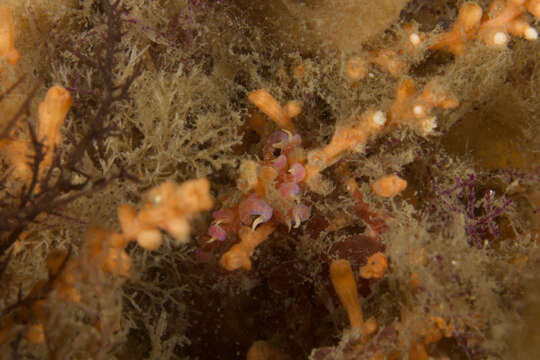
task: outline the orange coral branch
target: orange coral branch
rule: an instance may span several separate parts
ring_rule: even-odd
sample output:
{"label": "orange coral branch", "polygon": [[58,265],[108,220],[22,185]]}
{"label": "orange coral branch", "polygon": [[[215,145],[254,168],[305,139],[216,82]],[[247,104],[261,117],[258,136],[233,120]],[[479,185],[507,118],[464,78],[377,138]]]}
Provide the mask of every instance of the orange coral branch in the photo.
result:
{"label": "orange coral branch", "polygon": [[179,186],[171,182],[166,182],[150,190],[142,210],[137,214],[130,205],[122,205],[118,207],[118,216],[122,230],[128,241],[137,240],[139,244],[149,250],[153,250],[159,247],[162,241],[158,228],[165,230],[179,242],[185,242],[190,232],[189,219],[196,213],[213,208],[213,201],[209,192],[210,184],[207,179],[188,180]]}
{"label": "orange coral branch", "polygon": [[[20,57],[20,53],[15,47],[15,27],[13,15],[11,11],[8,7],[4,6],[0,6],[0,60],[5,59],[6,62],[12,65],[16,65]],[[4,68],[0,65],[0,71]]]}
{"label": "orange coral branch", "polygon": [[276,99],[265,89],[261,89],[250,92],[248,96],[249,101],[255,105],[282,129],[295,132],[294,125],[291,120],[291,118],[299,114],[301,107],[298,102],[288,104],[286,108],[282,108]]}
{"label": "orange coral branch", "polygon": [[261,225],[256,229],[254,231],[251,227],[242,226],[238,232],[240,238],[240,242],[234,245],[221,257],[220,262],[221,266],[227,270],[231,271],[239,269],[250,270],[252,264],[250,258],[257,246],[270,236],[275,229],[275,224],[272,222],[268,222]]}
{"label": "orange coral branch", "polygon": [[332,262],[330,266],[330,272],[331,280],[337,295],[347,312],[349,319],[352,328],[356,328],[360,329],[364,326],[363,314],[358,296],[357,287],[353,272],[349,261],[344,259],[340,259]]}
{"label": "orange coral branch", "polygon": [[382,130],[386,122],[386,115],[381,111],[368,110],[362,114],[359,118],[355,118],[354,122],[350,126],[337,125],[335,132],[329,144],[322,148],[311,151],[308,155],[308,162],[306,166],[306,176],[303,181],[309,185],[311,180],[326,168],[337,162],[346,151],[355,151],[362,150],[370,136]]}

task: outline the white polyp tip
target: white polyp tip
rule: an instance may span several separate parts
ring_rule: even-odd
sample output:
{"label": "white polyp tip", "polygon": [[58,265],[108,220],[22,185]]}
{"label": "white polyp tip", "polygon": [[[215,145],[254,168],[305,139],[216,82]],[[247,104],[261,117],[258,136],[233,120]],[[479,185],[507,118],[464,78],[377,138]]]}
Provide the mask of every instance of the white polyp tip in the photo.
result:
{"label": "white polyp tip", "polygon": [[381,111],[377,111],[373,114],[373,118],[372,118],[374,123],[379,126],[383,126],[386,122],[387,119],[385,114]]}
{"label": "white polyp tip", "polygon": [[419,45],[421,42],[421,40],[418,34],[414,33],[413,33],[409,35],[409,39],[411,43],[415,46]]}
{"label": "white polyp tip", "polygon": [[529,27],[525,32],[525,39],[530,40],[536,40],[538,37],[538,33],[535,28]]}
{"label": "white polyp tip", "polygon": [[506,34],[503,32],[498,32],[494,34],[493,39],[493,43],[498,46],[501,46],[506,44],[508,39]]}
{"label": "white polyp tip", "polygon": [[421,105],[415,105],[413,108],[413,112],[416,117],[421,117],[425,115],[425,110],[423,106]]}

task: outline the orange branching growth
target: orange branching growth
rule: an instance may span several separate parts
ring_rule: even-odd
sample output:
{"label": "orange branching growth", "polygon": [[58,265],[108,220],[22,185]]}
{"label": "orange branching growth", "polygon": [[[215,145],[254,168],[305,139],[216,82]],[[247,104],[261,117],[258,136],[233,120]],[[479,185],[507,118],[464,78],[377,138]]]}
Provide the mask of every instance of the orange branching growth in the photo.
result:
{"label": "orange branching growth", "polygon": [[339,259],[332,262],[330,266],[330,272],[331,280],[337,295],[347,312],[349,319],[352,328],[356,328],[361,329],[364,325],[363,313],[361,307],[358,296],[357,287],[353,272],[349,261],[343,259]]}
{"label": "orange branching growth", "polygon": [[250,92],[248,95],[248,100],[252,103],[272,120],[275,122],[280,129],[286,130],[294,132],[294,125],[291,120],[291,119],[299,114],[302,108],[300,102],[296,101],[288,102],[283,108],[278,102],[266,89],[260,89]]}
{"label": "orange branching growth", "polygon": [[475,36],[480,24],[482,17],[482,8],[477,3],[471,2],[466,2],[460,7],[457,19],[450,31],[438,35],[434,44],[430,48],[434,50],[446,50],[456,55],[461,55],[464,50],[466,42]]}
{"label": "orange branching growth", "polygon": [[31,171],[29,164],[31,154],[28,142],[24,140],[14,139],[2,139],[0,142],[0,150],[3,156],[10,165],[10,176],[14,179],[29,179],[31,175]]}
{"label": "orange branching growth", "polygon": [[121,234],[98,229],[89,229],[86,235],[86,249],[82,251],[87,257],[87,262],[95,266],[100,266],[105,271],[118,276],[128,276],[130,272],[132,261],[124,249],[126,242],[125,237]]}
{"label": "orange branching growth", "polygon": [[360,268],[359,273],[360,277],[367,279],[379,279],[383,277],[388,267],[388,263],[386,257],[383,253],[378,252],[369,257],[366,265]]}
{"label": "orange branching growth", "polygon": [[308,162],[306,166],[306,176],[304,180],[309,186],[311,180],[323,170],[340,160],[344,153],[348,151],[362,151],[369,138],[382,130],[386,122],[386,115],[381,111],[368,110],[359,117],[355,118],[352,124],[348,125],[336,124],[336,130],[329,144],[322,148],[311,151],[308,155]]}
{"label": "orange branching growth", "polygon": [[[45,147],[43,160],[40,165],[40,172],[43,173],[50,167],[54,158],[54,152],[56,147],[60,144],[61,140],[60,128],[73,102],[71,95],[66,89],[60,86],[53,86],[48,91],[43,101],[39,105],[38,111],[39,115],[39,121],[37,138]],[[12,167],[13,173],[13,177],[24,181],[28,180],[31,175],[31,170],[29,165],[33,153],[27,140],[18,135],[13,139],[3,139],[0,146]],[[2,63],[4,61],[12,65],[16,65],[20,57],[19,51],[15,48],[15,27],[13,15],[10,9],[4,6],[0,6],[0,72],[3,68]]]}
{"label": "orange branching growth", "polygon": [[404,190],[407,186],[407,181],[394,174],[384,176],[375,181],[371,186],[372,191],[377,195],[386,198],[390,198],[395,196]]}
{"label": "orange branching growth", "polygon": [[[24,335],[27,340],[33,343],[42,343],[45,338],[43,325],[48,319],[47,301],[62,300],[82,305],[83,299],[79,289],[81,285],[96,286],[101,280],[96,275],[101,271],[122,277],[129,277],[132,266],[132,260],[125,248],[129,241],[136,239],[142,245],[148,245],[149,237],[144,231],[156,231],[161,244],[161,236],[158,227],[177,235],[184,235],[189,232],[189,225],[183,223],[198,211],[209,209],[213,205],[209,193],[209,183],[205,178],[186,182],[180,185],[165,183],[149,191],[147,203],[138,215],[129,205],[121,205],[118,210],[123,234],[102,229],[92,228],[86,232],[84,245],[77,257],[69,258],[67,253],[59,251],[50,253],[46,262],[49,280],[36,283],[28,297],[21,304],[0,326],[0,345],[8,341],[18,331],[17,327],[31,319],[36,322],[27,327]],[[103,333],[105,328],[119,329],[118,319],[102,315],[93,323],[97,330]],[[182,222],[181,231],[177,233],[177,222]],[[52,292],[57,296],[52,298],[48,295]]]}
{"label": "orange branching growth", "polygon": [[540,19],[540,0],[529,0],[525,2],[525,6],[528,12],[529,12],[534,16],[536,20]]}
{"label": "orange branching growth", "polygon": [[162,238],[159,229],[165,230],[180,243],[184,243],[188,238],[190,231],[189,221],[192,216],[201,211],[212,209],[213,201],[209,193],[210,183],[206,178],[187,181],[180,185],[170,182],[166,182],[150,190],[146,196],[147,200],[138,214],[132,206],[126,204],[119,206],[117,211],[122,231],[127,241],[136,240],[143,247],[149,250],[155,250],[162,244]]}
{"label": "orange branching growth", "polygon": [[123,235],[105,230],[96,228],[92,228],[87,231],[85,235],[85,245],[77,258],[68,259],[63,269],[60,268],[66,259],[67,254],[64,252],[57,252],[50,254],[47,260],[47,267],[49,271],[49,276],[53,277],[61,271],[59,276],[54,281],[53,286],[57,291],[57,296],[62,299],[77,303],[81,303],[81,296],[77,288],[79,282],[88,282],[92,278],[91,273],[100,270],[119,276],[125,277],[129,276],[132,265],[132,260],[124,249],[126,242]]}
{"label": "orange branching growth", "polygon": [[536,20],[540,20],[540,0],[493,0],[485,14],[480,5],[472,1],[465,2],[461,6],[456,20],[450,30],[430,37],[426,34],[420,32],[416,23],[404,24],[402,40],[390,47],[373,50],[364,56],[356,55],[349,59],[345,68],[345,75],[355,82],[364,78],[369,74],[369,66],[373,64],[397,78],[406,74],[410,65],[403,55],[408,54],[419,54],[428,48],[432,50],[446,51],[458,56],[462,55],[471,41],[477,39],[489,46],[495,48],[504,49],[509,39],[509,34],[529,40],[535,40],[539,37],[537,30],[529,24],[526,14],[528,12],[534,16]]}
{"label": "orange branching growth", "polygon": [[[122,236],[105,230],[91,229],[85,235],[86,244],[77,258],[68,258],[68,253],[61,251],[56,251],[49,254],[46,261],[49,281],[43,280],[36,283],[31,290],[28,296],[20,302],[19,306],[4,319],[0,331],[0,344],[4,344],[19,333],[21,326],[25,326],[24,333],[25,339],[33,344],[42,344],[46,339],[46,334],[44,326],[50,316],[47,302],[62,300],[79,304],[83,301],[78,288],[83,284],[87,286],[93,286],[96,279],[95,272],[102,270],[118,276],[129,276],[132,260],[124,250],[124,241],[120,241]],[[56,293],[56,297],[49,296],[52,290]],[[97,327],[99,331],[103,331],[103,326]],[[102,324],[99,320],[96,325]]]}
{"label": "orange branching growth", "polygon": [[394,77],[398,77],[405,73],[407,68],[407,64],[402,60],[398,56],[397,52],[391,49],[381,49],[383,50],[374,51],[369,54],[369,59],[370,61],[389,73]]}
{"label": "orange branching growth", "polygon": [[[297,102],[289,102],[283,107],[265,90],[258,90],[249,94],[249,100],[279,125],[281,129],[272,133],[265,142],[262,153],[262,159],[257,161],[246,160],[241,163],[237,185],[242,194],[235,203],[213,213],[214,220],[208,230],[209,242],[224,240],[233,233],[238,233],[242,241],[221,257],[221,264],[225,269],[232,270],[241,268],[248,270],[251,266],[250,257],[256,246],[270,234],[277,223],[285,224],[290,228],[297,228],[309,218],[311,208],[301,202],[302,190],[301,183],[305,176],[305,158],[300,135],[293,133],[290,119],[301,112],[301,105]],[[259,230],[258,226],[269,221],[274,222],[274,225],[268,225]],[[262,126],[256,125],[257,131],[263,135]],[[250,225],[251,231],[246,227],[241,225]],[[265,233],[261,239],[260,232]]]}
{"label": "orange branching growth", "polygon": [[465,49],[466,43],[473,38],[480,38],[486,45],[497,48],[504,48],[508,41],[508,37],[507,33],[524,38],[528,40],[535,40],[539,37],[536,29],[529,25],[524,16],[528,10],[538,21],[540,14],[540,1],[536,0],[495,0],[490,5],[487,13],[483,16],[482,8],[476,2],[466,2],[460,8],[458,17],[451,30],[436,37],[431,49],[448,51],[457,56],[462,55]]}
{"label": "orange branching growth", "polygon": [[371,317],[364,321],[362,309],[358,297],[357,286],[351,266],[349,261],[344,259],[333,260],[330,266],[330,274],[331,280],[337,295],[347,312],[352,330],[358,330],[361,336],[361,344],[357,344],[360,345],[366,343],[369,335],[373,334],[377,329],[377,323],[375,319]]}
{"label": "orange branching growth", "polygon": [[393,124],[405,124],[416,130],[422,135],[426,136],[432,133],[437,125],[436,121],[436,117],[432,115],[433,108],[452,109],[459,106],[459,101],[451,95],[447,94],[440,90],[436,89],[436,82],[432,81],[426,85],[422,92],[418,93],[414,82],[411,78],[407,78],[399,83],[396,92],[396,97],[391,107],[389,117]]}
{"label": "orange branching growth", "polygon": [[252,264],[250,258],[256,248],[259,244],[270,236],[275,229],[275,224],[272,222],[267,222],[257,227],[255,230],[247,226],[243,226],[239,229],[238,234],[240,242],[234,245],[221,257],[220,262],[221,266],[227,270],[231,271],[239,269],[250,270]]}
{"label": "orange branching growth", "polygon": [[[44,146],[44,151],[43,158],[40,165],[40,174],[44,173],[49,169],[53,162],[55,149],[61,143],[61,136],[60,129],[69,110],[73,102],[70,93],[63,87],[57,85],[50,88],[47,93],[44,100],[40,103],[38,109],[39,117],[37,138]],[[25,181],[29,180],[32,175],[31,166],[33,151],[28,140],[24,138],[21,132],[15,139],[3,139],[0,145],[0,149],[12,167],[14,178]]]}
{"label": "orange branching growth", "polygon": [[136,239],[139,245],[148,250],[154,250],[160,247],[162,242],[162,238],[160,230],[150,224],[141,222],[134,207],[128,204],[121,204],[117,209],[117,215],[123,232],[128,240]]}
{"label": "orange branching growth", "polygon": [[39,105],[38,109],[39,117],[38,140],[42,142],[46,149],[43,164],[44,168],[48,168],[52,164],[55,148],[61,143],[61,138],[60,129],[69,110],[73,102],[71,95],[66,89],[60,86],[53,86],[48,91],[44,99]]}
{"label": "orange branching growth", "polygon": [[369,73],[369,65],[373,64],[397,78],[407,72],[408,67],[407,63],[400,58],[398,51],[391,49],[380,49],[382,50],[371,51],[366,57],[359,56],[355,56],[348,60],[345,71],[346,75],[352,80],[356,81],[365,78]]}
{"label": "orange branching growth", "polygon": [[539,37],[537,31],[532,27],[528,23],[524,17],[526,11],[530,7],[534,12],[534,2],[538,5],[539,1],[511,0],[504,1],[502,0],[495,0],[490,5],[479,30],[479,35],[483,42],[494,47],[504,47],[508,41],[507,32],[515,36],[522,37],[528,40],[535,40]]}
{"label": "orange branching growth", "polygon": [[12,65],[16,65],[20,57],[19,51],[15,48],[15,27],[13,15],[11,11],[8,7],[4,6],[0,6],[0,72],[3,68],[1,62],[5,60],[8,63]]}

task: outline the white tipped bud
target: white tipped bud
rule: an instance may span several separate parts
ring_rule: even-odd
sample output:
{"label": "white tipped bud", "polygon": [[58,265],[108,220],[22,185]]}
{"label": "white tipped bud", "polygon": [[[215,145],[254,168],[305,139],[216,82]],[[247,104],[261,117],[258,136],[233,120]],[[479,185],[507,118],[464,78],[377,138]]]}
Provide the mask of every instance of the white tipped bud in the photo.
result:
{"label": "white tipped bud", "polygon": [[386,115],[381,111],[379,110],[374,113],[372,119],[374,123],[378,126],[382,126],[386,124],[387,119]]}
{"label": "white tipped bud", "polygon": [[416,46],[420,45],[421,41],[421,40],[420,36],[416,33],[413,33],[409,35],[409,40],[412,44],[412,45]]}
{"label": "white tipped bud", "polygon": [[522,37],[528,40],[536,40],[538,36],[536,29],[531,26],[524,18],[518,18],[518,19],[511,21],[507,26],[508,31],[513,35],[517,36]]}
{"label": "white tipped bud", "polygon": [[493,44],[497,46],[503,46],[507,43],[508,39],[507,35],[503,32],[496,32],[493,36]]}
{"label": "white tipped bud", "polygon": [[537,40],[538,36],[538,32],[534,28],[530,27],[527,30],[526,28],[524,35],[525,39],[530,40]]}
{"label": "white tipped bud", "polygon": [[418,104],[413,107],[413,113],[416,118],[421,118],[425,116],[426,114],[426,110],[424,106],[419,104]]}
{"label": "white tipped bud", "polygon": [[501,26],[495,27],[487,27],[481,31],[480,36],[483,42],[487,45],[493,48],[499,49],[503,49],[507,43],[509,39],[509,37],[506,31],[514,32],[512,28],[508,28]]}

